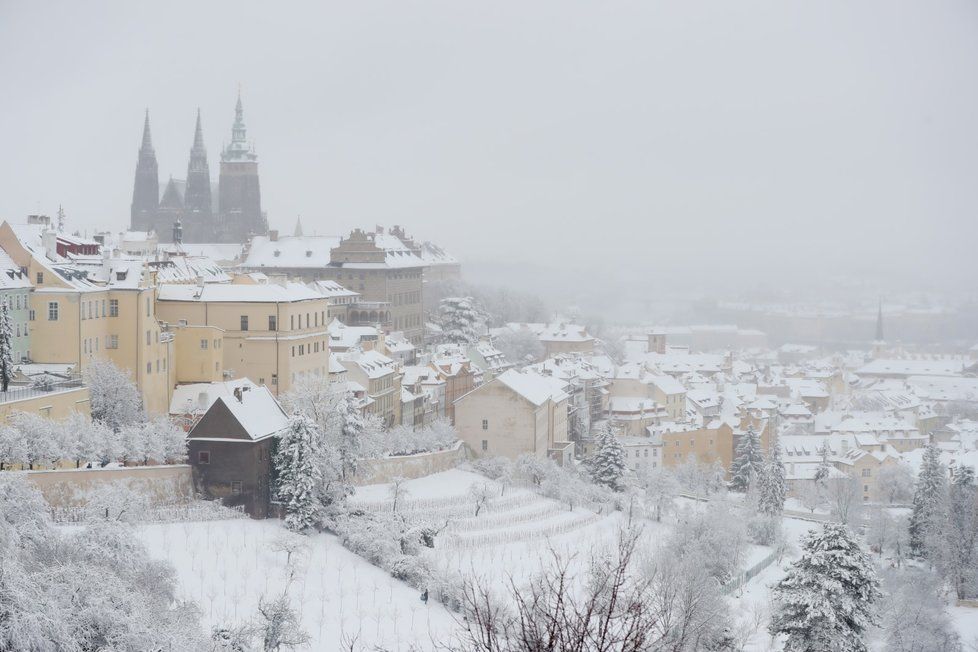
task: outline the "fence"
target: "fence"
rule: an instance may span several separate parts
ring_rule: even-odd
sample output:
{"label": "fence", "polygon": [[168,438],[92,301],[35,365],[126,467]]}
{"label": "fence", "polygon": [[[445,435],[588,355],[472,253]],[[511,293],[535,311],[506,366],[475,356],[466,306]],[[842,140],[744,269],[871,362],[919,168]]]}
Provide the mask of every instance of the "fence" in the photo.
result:
{"label": "fence", "polygon": [[31,386],[10,386],[6,392],[0,392],[0,404],[9,402],[22,401],[34,398],[50,395],[54,393],[79,388],[84,386],[82,379],[79,377],[53,382],[45,387]]}
{"label": "fence", "polygon": [[774,551],[750,568],[742,572],[724,584],[720,590],[725,594],[729,594],[737,590],[760,573],[778,558],[778,551]]}
{"label": "fence", "polygon": [[228,520],[248,517],[242,505],[226,507],[218,503],[202,501],[184,504],[160,505],[117,514],[111,513],[110,508],[100,508],[86,506],[53,507],[50,511],[51,519],[58,524],[82,523],[105,520],[119,520],[128,522],[147,523],[196,522],[214,520]]}
{"label": "fence", "polygon": [[592,513],[582,518],[559,523],[542,528],[517,531],[506,531],[469,537],[463,537],[457,534],[450,534],[437,540],[439,549],[467,549],[524,542],[547,538],[568,533],[588,526],[600,520],[601,516]]}

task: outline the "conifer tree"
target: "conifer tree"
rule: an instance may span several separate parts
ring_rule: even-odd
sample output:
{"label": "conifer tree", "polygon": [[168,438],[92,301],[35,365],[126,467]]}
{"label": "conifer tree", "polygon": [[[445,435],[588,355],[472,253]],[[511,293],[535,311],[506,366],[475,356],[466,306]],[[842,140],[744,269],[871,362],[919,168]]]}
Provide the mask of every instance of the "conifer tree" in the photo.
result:
{"label": "conifer tree", "polygon": [[592,477],[596,483],[606,486],[615,491],[621,491],[624,487],[623,479],[625,470],[624,451],[619,439],[607,428],[602,428],[597,434],[597,448],[589,464]]}
{"label": "conifer tree", "polygon": [[909,524],[911,552],[918,556],[927,556],[928,537],[939,527],[940,515],[946,492],[946,468],[940,460],[938,447],[932,443],[927,446],[924,453],[922,464],[915,487],[913,499],[913,509]]}
{"label": "conifer tree", "polygon": [[9,312],[8,299],[4,298],[0,305],[0,388],[3,392],[7,392],[9,384],[14,372],[13,367],[12,341],[13,335]]}
{"label": "conifer tree", "polygon": [[341,467],[341,476],[344,481],[350,481],[356,474],[366,428],[363,416],[357,404],[357,400],[353,392],[348,392],[340,405],[342,421],[342,426],[339,441],[339,455]]}
{"label": "conifer tree", "polygon": [[821,529],[809,532],[804,539],[802,556],[790,568],[786,576],[775,586],[773,591],[774,611],[769,628],[772,635],[787,635],[784,652],[863,652],[867,649],[863,640],[865,630],[876,622],[873,605],[881,596],[877,575],[868,556],[843,524],[827,522]]}
{"label": "conifer tree", "polygon": [[485,320],[483,314],[472,297],[446,297],[439,303],[438,323],[442,330],[442,337],[446,343],[462,345],[469,345],[478,341],[482,324]]}
{"label": "conifer tree", "polygon": [[759,437],[751,425],[741,437],[738,443],[731,469],[731,488],[736,491],[747,492],[762,471],[763,462]]}
{"label": "conifer tree", "polygon": [[978,491],[975,484],[975,473],[971,467],[962,465],[957,468],[948,493],[947,514],[943,535],[943,544],[939,564],[943,573],[954,589],[958,600],[970,598],[974,592],[978,592],[978,530]]}
{"label": "conifer tree", "polygon": [[787,491],[785,476],[785,471],[780,452],[780,445],[775,443],[765,461],[763,472],[763,479],[760,485],[758,506],[760,511],[766,514],[779,517],[783,512]]}
{"label": "conifer tree", "polygon": [[319,495],[322,484],[322,433],[312,420],[302,414],[293,414],[289,421],[289,426],[279,440],[274,459],[278,481],[278,495],[286,507],[285,525],[291,530],[301,532],[309,530],[318,524],[321,508]]}
{"label": "conifer tree", "polygon": [[828,443],[824,443],[820,450],[821,454],[821,459],[815,473],[814,480],[816,484],[824,488],[826,482],[828,478],[830,466],[828,460]]}

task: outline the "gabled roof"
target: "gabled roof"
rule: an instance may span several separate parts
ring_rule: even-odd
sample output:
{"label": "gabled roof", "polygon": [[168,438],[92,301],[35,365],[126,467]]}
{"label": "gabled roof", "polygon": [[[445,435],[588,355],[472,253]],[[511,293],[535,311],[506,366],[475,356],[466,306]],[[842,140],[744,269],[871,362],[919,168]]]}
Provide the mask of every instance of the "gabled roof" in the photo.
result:
{"label": "gabled roof", "polygon": [[568,397],[563,388],[565,383],[555,378],[546,377],[532,372],[523,372],[511,369],[506,371],[495,378],[494,381],[499,381],[536,406],[540,406],[548,400],[559,401],[564,400]]}
{"label": "gabled roof", "polygon": [[257,441],[280,433],[288,427],[288,417],[276,399],[266,387],[262,386],[241,392],[241,401],[232,395],[231,397],[219,396],[190,432],[187,438],[199,440]]}

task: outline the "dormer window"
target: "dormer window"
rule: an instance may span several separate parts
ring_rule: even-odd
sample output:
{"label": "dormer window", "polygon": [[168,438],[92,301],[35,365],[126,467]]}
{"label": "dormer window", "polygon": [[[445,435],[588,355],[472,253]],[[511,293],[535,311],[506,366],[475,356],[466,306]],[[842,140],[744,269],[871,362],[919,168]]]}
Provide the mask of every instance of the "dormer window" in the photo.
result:
{"label": "dormer window", "polygon": [[280,250],[275,250],[274,252],[274,256],[277,257],[279,257],[281,253]]}
{"label": "dormer window", "polygon": [[306,257],[311,257],[313,253],[312,250],[307,250],[306,253]]}

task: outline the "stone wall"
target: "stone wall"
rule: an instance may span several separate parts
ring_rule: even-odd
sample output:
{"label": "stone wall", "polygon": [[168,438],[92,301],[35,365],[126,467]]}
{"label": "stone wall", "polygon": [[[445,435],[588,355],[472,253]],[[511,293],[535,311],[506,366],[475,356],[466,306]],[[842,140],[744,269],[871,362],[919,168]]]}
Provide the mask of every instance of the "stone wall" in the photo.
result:
{"label": "stone wall", "polygon": [[152,504],[171,504],[189,501],[194,493],[190,465],[125,467],[104,469],[66,469],[23,472],[28,480],[37,487],[52,507],[66,507],[85,506],[85,493],[107,484],[119,484],[149,495]]}
{"label": "stone wall", "polygon": [[451,469],[467,459],[468,455],[467,448],[463,442],[459,441],[451,448],[441,451],[404,456],[400,456],[362,461],[354,484],[359,485],[386,483],[397,477],[412,479]]}

